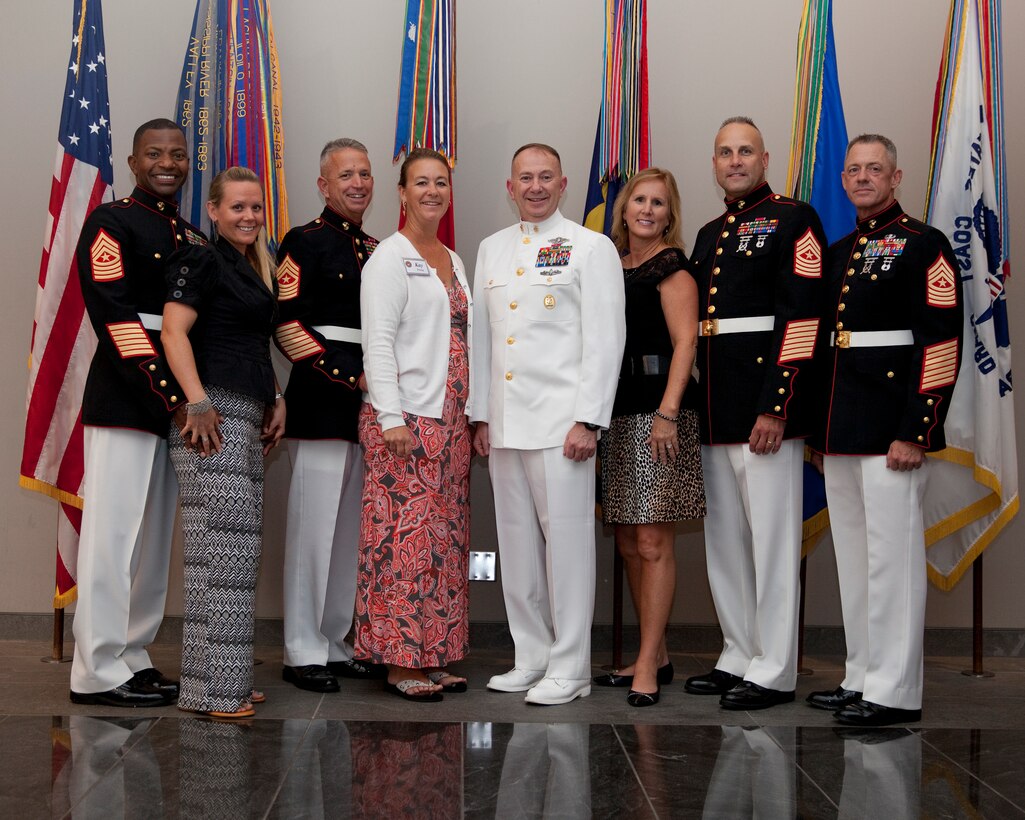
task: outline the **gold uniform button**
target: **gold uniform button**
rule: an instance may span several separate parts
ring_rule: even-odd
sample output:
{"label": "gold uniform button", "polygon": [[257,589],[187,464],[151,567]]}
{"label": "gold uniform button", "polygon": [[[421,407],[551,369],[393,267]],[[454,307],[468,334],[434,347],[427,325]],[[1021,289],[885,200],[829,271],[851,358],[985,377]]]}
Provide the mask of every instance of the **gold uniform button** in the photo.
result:
{"label": "gold uniform button", "polygon": [[924,436],[919,435],[918,437],[917,435],[917,441],[922,442],[924,442]]}
{"label": "gold uniform button", "polygon": [[170,400],[173,404],[174,403],[178,401],[178,397],[176,395],[172,395],[170,396]]}
{"label": "gold uniform button", "polygon": [[551,276],[547,277],[547,283],[551,283],[553,280]]}
{"label": "gold uniform button", "polygon": [[728,238],[729,236],[729,231],[723,231],[721,235],[723,239],[724,238]]}
{"label": "gold uniform button", "polygon": [[521,267],[516,270],[516,275],[519,276],[523,276],[524,274],[524,269]]}
{"label": "gold uniform button", "polygon": [[871,228],[875,228],[876,226],[876,221],[877,220],[873,219],[869,221],[869,227]]}
{"label": "gold uniform button", "polygon": [[348,222],[344,222],[343,221],[342,226],[344,230],[349,230],[350,225],[349,224]]}
{"label": "gold uniform button", "polygon": [[774,408],[775,413],[776,412],[780,412],[781,411],[781,407],[780,405],[776,405]]}
{"label": "gold uniform button", "polygon": [[162,387],[166,387],[167,385],[167,381],[162,379],[162,380],[159,381],[159,385]]}
{"label": "gold uniform button", "polygon": [[784,388],[779,388],[777,392],[781,395],[784,395],[786,391],[785,390]]}
{"label": "gold uniform button", "polygon": [[720,255],[723,253],[723,249],[721,247],[716,249],[716,255]]}
{"label": "gold uniform button", "polygon": [[354,241],[354,242],[356,245],[360,245],[361,244],[361,240],[359,238],[355,238]]}
{"label": "gold uniform button", "polygon": [[859,240],[859,245],[863,245],[867,244],[867,240],[868,241],[866,237],[861,237]]}
{"label": "gold uniform button", "polygon": [[710,314],[714,313],[716,309],[714,305],[712,305],[707,308],[707,312]]}
{"label": "gold uniform button", "polygon": [[929,406],[933,406],[934,404],[934,400],[932,399],[928,399],[927,401],[927,405]]}
{"label": "gold uniform button", "polygon": [[518,306],[518,302],[512,301],[509,306],[511,310],[516,310]]}
{"label": "gold uniform button", "polygon": [[931,420],[931,418],[927,416],[928,417],[923,417],[923,422],[925,423],[929,423]]}
{"label": "gold uniform button", "polygon": [[339,370],[337,369],[332,369],[332,375],[336,375],[335,376],[339,375]]}
{"label": "gold uniform button", "polygon": [[122,202],[127,204],[128,202],[129,204],[130,200],[129,198],[124,198],[122,201]]}
{"label": "gold uniform button", "polygon": [[515,341],[514,337],[508,337],[507,339],[507,343],[508,345],[512,345],[516,342]]}
{"label": "gold uniform button", "polygon": [[711,287],[709,292],[713,295],[717,293],[717,287]]}
{"label": "gold uniform button", "polygon": [[746,256],[750,257],[751,255],[752,257],[752,251],[748,250],[747,252],[746,250]]}
{"label": "gold uniform button", "polygon": [[524,236],[522,240],[522,243],[526,245],[526,244],[530,244],[530,238],[526,236]]}
{"label": "gold uniform button", "polygon": [[902,224],[903,223],[907,223],[909,218],[905,217],[901,219]]}
{"label": "gold uniform button", "polygon": [[349,383],[353,384],[356,382],[356,378],[351,376],[350,376],[348,382],[349,380]]}
{"label": "gold uniform button", "polygon": [[876,281],[878,279],[878,275],[877,274],[873,274],[869,277],[872,281]]}
{"label": "gold uniform button", "polygon": [[505,380],[510,381],[513,379],[513,375],[511,371],[507,371],[505,375]]}
{"label": "gold uniform button", "polygon": [[783,373],[783,377],[786,378],[787,378],[790,376],[790,372],[788,371],[784,371]]}
{"label": "gold uniform button", "polygon": [[836,327],[837,330],[843,330],[843,323],[841,322],[837,322]]}
{"label": "gold uniform button", "polygon": [[714,269],[713,267],[712,274],[715,275],[719,275],[721,270],[719,267],[715,267]]}
{"label": "gold uniform button", "polygon": [[758,364],[762,364],[764,361],[763,357],[759,356],[760,357],[757,357],[756,361]]}
{"label": "gold uniform button", "polygon": [[157,369],[155,364],[150,364],[148,368],[151,372],[155,371]]}
{"label": "gold uniform button", "polygon": [[178,241],[182,241],[183,238],[181,234],[177,234],[176,237],[176,238]]}
{"label": "gold uniform button", "polygon": [[177,222],[177,220],[175,219],[171,219],[171,222],[172,226],[176,226]]}
{"label": "gold uniform button", "polygon": [[887,378],[894,378],[894,374],[895,375],[893,371],[888,371],[886,375],[887,375]]}
{"label": "gold uniform button", "polygon": [[325,364],[325,360],[320,360],[318,363],[319,366],[323,366]]}
{"label": "gold uniform button", "polygon": [[163,202],[159,202],[158,201],[157,206],[160,211],[162,211],[165,209],[165,205]]}
{"label": "gold uniform button", "polygon": [[746,204],[745,201],[742,200],[738,202],[738,207],[742,209],[745,205]]}
{"label": "gold uniform button", "polygon": [[853,268],[849,268],[846,275],[850,276],[854,275],[855,271],[855,269]]}
{"label": "gold uniform button", "polygon": [[154,253],[154,258],[156,259],[160,259],[162,258],[160,253]]}
{"label": "gold uniform button", "polygon": [[860,251],[854,253],[852,258],[856,260],[860,259],[862,255]]}
{"label": "gold uniform button", "polygon": [[842,289],[842,293],[845,294],[849,292],[850,288],[849,286],[845,285],[844,285]]}
{"label": "gold uniform button", "polygon": [[838,311],[842,312],[843,311],[845,310],[845,303],[842,302],[838,304]]}
{"label": "gold uniform button", "polygon": [[317,218],[314,220],[316,224],[320,224],[321,223],[321,219],[319,218]]}
{"label": "gold uniform button", "polygon": [[731,224],[735,222],[736,220],[735,216],[731,215],[727,218],[727,222]]}
{"label": "gold uniform button", "polygon": [[358,252],[357,255],[358,259],[362,260],[364,257],[363,253],[362,252]]}

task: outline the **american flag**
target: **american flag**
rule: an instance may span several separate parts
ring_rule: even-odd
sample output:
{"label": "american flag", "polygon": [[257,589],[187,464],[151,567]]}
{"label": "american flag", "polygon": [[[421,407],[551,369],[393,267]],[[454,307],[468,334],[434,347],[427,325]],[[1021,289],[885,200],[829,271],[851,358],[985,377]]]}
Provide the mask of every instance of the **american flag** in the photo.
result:
{"label": "american flag", "polygon": [[85,314],[74,253],[84,220],[97,205],[113,199],[112,145],[101,5],[100,0],[75,0],[70,55],[39,275],[32,340],[26,423],[20,482],[23,487],[45,493],[60,501],[54,607],[62,607],[76,599],[75,578],[82,503],[84,466],[81,403],[85,380],[97,342]]}

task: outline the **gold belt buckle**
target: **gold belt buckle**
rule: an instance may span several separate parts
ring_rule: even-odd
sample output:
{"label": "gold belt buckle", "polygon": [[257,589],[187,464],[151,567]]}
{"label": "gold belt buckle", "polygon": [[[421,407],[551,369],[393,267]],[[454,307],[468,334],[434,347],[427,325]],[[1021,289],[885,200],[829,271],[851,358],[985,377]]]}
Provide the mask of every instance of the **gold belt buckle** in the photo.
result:
{"label": "gold belt buckle", "polygon": [[702,335],[707,336],[718,335],[718,319],[707,319],[702,321]]}
{"label": "gold belt buckle", "polygon": [[846,330],[836,332],[835,347],[846,349],[850,347],[851,337],[851,331]]}

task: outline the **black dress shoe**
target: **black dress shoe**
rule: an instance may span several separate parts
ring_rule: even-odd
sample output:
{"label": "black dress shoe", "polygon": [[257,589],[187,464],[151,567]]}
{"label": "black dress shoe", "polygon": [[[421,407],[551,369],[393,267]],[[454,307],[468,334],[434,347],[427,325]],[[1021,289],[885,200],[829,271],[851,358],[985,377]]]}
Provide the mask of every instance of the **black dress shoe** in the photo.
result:
{"label": "black dress shoe", "polygon": [[765,709],[780,704],[794,702],[796,692],[776,690],[761,686],[748,681],[743,681],[720,698],[720,707],[730,710],[754,710]]}
{"label": "black dress shoe", "polygon": [[[593,677],[592,680],[596,685],[610,687],[628,687],[632,685],[635,676],[627,675],[620,675],[613,672],[609,672]],[[675,671],[671,661],[657,669],[656,682],[659,686],[671,684],[674,678]]]}
{"label": "black dress shoe", "polygon": [[652,706],[658,703],[660,698],[660,687],[658,687],[654,693],[648,693],[636,691],[631,689],[628,694],[627,703],[633,707],[641,707]]}
{"label": "black dress shoe", "polygon": [[714,669],[709,673],[689,678],[685,681],[684,690],[692,694],[705,695],[721,695],[727,692],[743,681],[741,677],[718,669]]}
{"label": "black dress shoe", "polygon": [[321,665],[289,666],[283,666],[282,679],[304,690],[322,693],[334,693],[340,690],[338,681],[327,667]]}
{"label": "black dress shoe", "polygon": [[70,699],[72,703],[83,705],[97,705],[132,708],[137,707],[157,707],[170,705],[174,702],[175,697],[146,684],[139,683],[133,678],[110,690],[94,693],[80,693],[70,690]]}
{"label": "black dress shoe", "polygon": [[374,664],[353,659],[351,660],[327,662],[327,669],[336,676],[357,679],[385,679],[388,673],[387,668],[384,664]]}
{"label": "black dress shoe", "polygon": [[166,677],[155,668],[151,667],[137,672],[133,675],[132,681],[139,684],[148,685],[172,697],[177,698],[179,691],[179,682]]}
{"label": "black dress shoe", "polygon": [[812,707],[825,710],[834,711],[861,700],[863,693],[850,690],[838,686],[835,690],[812,692],[807,696],[806,701]]}
{"label": "black dress shoe", "polygon": [[865,727],[872,727],[887,726],[901,723],[916,722],[921,719],[921,709],[910,710],[884,706],[863,700],[858,701],[846,706],[834,713],[836,720],[846,725]]}

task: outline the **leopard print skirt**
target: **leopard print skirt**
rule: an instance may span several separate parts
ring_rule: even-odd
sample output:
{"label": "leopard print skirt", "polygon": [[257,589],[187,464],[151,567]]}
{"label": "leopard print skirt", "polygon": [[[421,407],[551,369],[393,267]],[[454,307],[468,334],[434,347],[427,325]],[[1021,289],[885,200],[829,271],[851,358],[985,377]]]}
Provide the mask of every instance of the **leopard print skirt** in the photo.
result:
{"label": "leopard print skirt", "polygon": [[654,413],[620,416],[612,419],[610,428],[600,438],[602,506],[603,521],[606,525],[625,524],[663,523],[702,518],[707,514],[701,462],[697,412],[684,409],[679,415],[678,428],[679,452],[675,460],[668,464],[653,461],[649,446],[644,443],[651,432]]}

